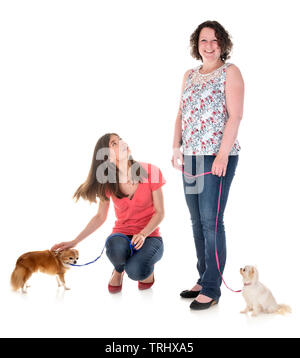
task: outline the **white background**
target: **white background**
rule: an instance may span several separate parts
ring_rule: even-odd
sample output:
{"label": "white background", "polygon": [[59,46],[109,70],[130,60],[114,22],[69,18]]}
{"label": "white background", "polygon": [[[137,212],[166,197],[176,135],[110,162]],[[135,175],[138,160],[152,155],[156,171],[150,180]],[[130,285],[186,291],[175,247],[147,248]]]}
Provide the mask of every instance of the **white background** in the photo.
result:
{"label": "white background", "polygon": [[[1,279],[0,332],[3,337],[299,337],[299,232],[298,228],[299,194],[299,155],[297,140],[299,136],[299,23],[296,1],[176,1],[172,0],[130,1],[11,1],[1,1],[0,10],[1,189]],[[224,217],[227,242],[227,261],[224,276],[228,284],[235,289],[241,288],[240,266],[257,264],[262,282],[271,289],[278,302],[291,305],[293,313],[286,316],[268,315],[252,318],[238,313],[245,306],[241,294],[229,292],[223,284],[220,304],[205,312],[189,311],[190,302],[179,298],[180,291],[192,287],[197,279],[196,258],[188,209],[185,202],[180,172],[171,166],[173,132],[179,101],[182,78],[185,71],[200,64],[189,54],[189,37],[199,23],[208,20],[217,20],[229,31],[234,45],[230,61],[238,66],[245,80],[245,107],[238,138],[242,148],[236,173],[231,189]],[[81,268],[71,268],[66,277],[72,291],[57,290],[55,277],[39,274],[32,277],[28,295],[15,294],[10,290],[9,279],[17,257],[24,252],[48,249],[57,242],[72,240],[82,231],[97,210],[97,204],[72,200],[73,193],[87,177],[95,144],[102,134],[115,131],[129,144],[134,159],[152,163],[160,167],[168,183],[163,187],[166,215],[160,226],[165,245],[165,255],[155,268],[155,285],[148,292],[139,292],[136,283],[125,276],[122,293],[115,295],[108,294],[107,285],[113,267],[105,255],[95,264]],[[101,228],[77,246],[82,264],[98,256],[115,221],[112,202],[108,219]]]}

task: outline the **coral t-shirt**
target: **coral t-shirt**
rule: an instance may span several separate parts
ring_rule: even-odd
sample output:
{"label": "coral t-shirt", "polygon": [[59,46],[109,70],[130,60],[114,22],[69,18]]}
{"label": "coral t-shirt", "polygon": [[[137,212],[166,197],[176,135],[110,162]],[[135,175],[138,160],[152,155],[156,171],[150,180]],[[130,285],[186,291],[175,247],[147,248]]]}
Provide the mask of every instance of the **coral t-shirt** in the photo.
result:
{"label": "coral t-shirt", "polygon": [[[120,199],[114,195],[106,192],[107,197],[111,197],[113,202],[116,218],[112,233],[120,232],[126,235],[134,235],[139,233],[149,222],[155,212],[153,201],[152,192],[156,190],[166,183],[166,181],[163,176],[160,169],[154,165],[149,163],[139,162],[139,164],[148,172],[148,178],[140,178],[144,182],[139,183],[132,199],[131,200],[127,197]],[[153,232],[147,236],[161,236],[158,226]]]}

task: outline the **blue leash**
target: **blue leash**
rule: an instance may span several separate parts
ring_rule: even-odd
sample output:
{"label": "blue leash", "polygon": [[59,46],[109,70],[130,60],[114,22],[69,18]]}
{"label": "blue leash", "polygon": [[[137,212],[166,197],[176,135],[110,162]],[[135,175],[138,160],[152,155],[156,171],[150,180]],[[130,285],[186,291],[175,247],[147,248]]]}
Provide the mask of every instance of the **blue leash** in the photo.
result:
{"label": "blue leash", "polygon": [[134,245],[131,244],[131,240],[125,234],[119,233],[115,233],[111,235],[106,239],[105,244],[102,250],[100,255],[95,259],[94,260],[84,264],[79,265],[75,264],[68,264],[71,266],[75,266],[79,267],[88,265],[93,263],[97,261],[102,255],[104,251],[106,244],[108,240],[109,239],[115,236],[119,236],[123,237],[127,239],[129,243],[131,253],[130,254],[131,257],[133,254],[133,250],[135,250]]}

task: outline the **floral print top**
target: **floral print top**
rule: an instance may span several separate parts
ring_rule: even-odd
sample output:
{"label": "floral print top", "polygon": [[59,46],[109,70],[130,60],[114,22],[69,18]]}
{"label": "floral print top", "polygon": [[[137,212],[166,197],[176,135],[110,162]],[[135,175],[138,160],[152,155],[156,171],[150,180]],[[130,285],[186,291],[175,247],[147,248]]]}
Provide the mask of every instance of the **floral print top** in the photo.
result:
{"label": "floral print top", "polygon": [[[182,140],[183,154],[188,155],[217,155],[219,150],[225,125],[228,119],[228,113],[226,107],[225,93],[226,73],[226,68],[232,63],[226,63],[213,72],[206,74],[201,74],[199,71],[202,65],[192,68],[187,78],[184,90],[182,94],[180,106],[182,115]],[[228,155],[238,155],[241,148],[237,139]]]}

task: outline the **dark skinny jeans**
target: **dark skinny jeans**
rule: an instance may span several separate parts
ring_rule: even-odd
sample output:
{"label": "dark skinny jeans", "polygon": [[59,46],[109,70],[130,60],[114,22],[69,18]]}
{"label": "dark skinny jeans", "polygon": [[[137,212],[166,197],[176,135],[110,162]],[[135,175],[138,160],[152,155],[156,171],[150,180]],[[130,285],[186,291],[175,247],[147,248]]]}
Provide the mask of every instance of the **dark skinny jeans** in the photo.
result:
{"label": "dark skinny jeans", "polygon": [[[116,271],[120,273],[125,271],[132,280],[136,280],[143,281],[153,273],[154,269],[154,264],[161,259],[164,249],[162,238],[158,236],[147,237],[142,247],[138,250],[133,249],[133,255],[130,256],[131,252],[129,243],[127,239],[114,233],[112,237],[108,237],[106,244],[106,254],[114,266]],[[125,235],[131,240],[134,235]]]}
{"label": "dark skinny jeans", "polygon": [[[184,192],[187,205],[189,210],[197,258],[198,279],[197,283],[203,287],[200,293],[217,301],[221,295],[220,287],[222,282],[221,276],[217,267],[215,252],[215,231],[219,192],[221,178],[217,175],[208,174],[194,178],[190,178],[182,173]],[[223,218],[231,184],[235,173],[239,158],[239,155],[229,155],[226,173],[222,178],[222,183],[220,205],[218,218],[216,239],[217,243],[217,251],[219,259],[220,269],[222,275],[225,266],[226,256],[226,241],[224,223]],[[183,170],[188,173],[194,175],[211,171],[212,165],[216,157],[212,155],[202,155],[198,156],[192,155],[184,155],[184,165]]]}

